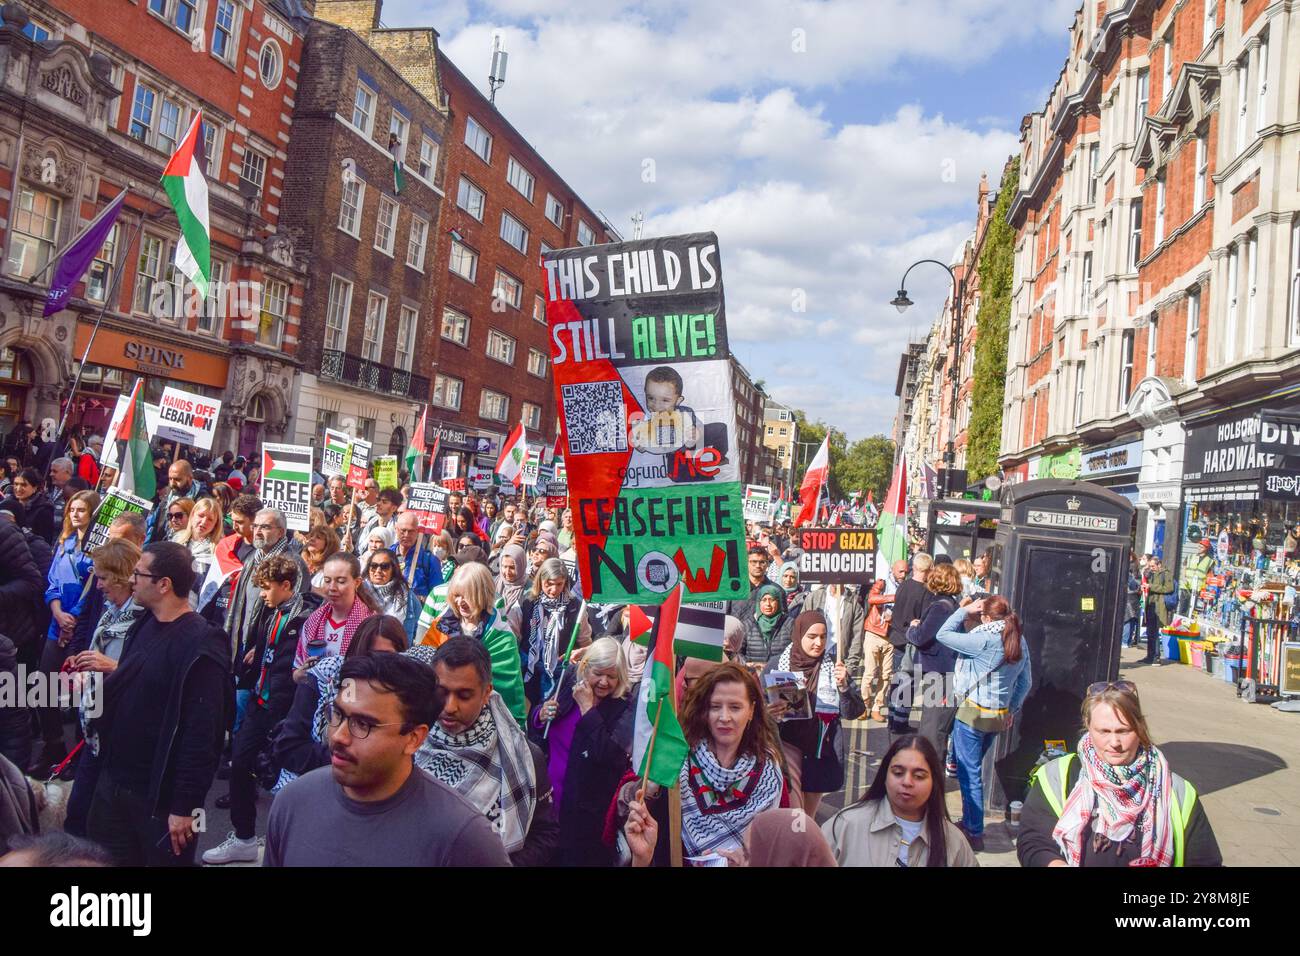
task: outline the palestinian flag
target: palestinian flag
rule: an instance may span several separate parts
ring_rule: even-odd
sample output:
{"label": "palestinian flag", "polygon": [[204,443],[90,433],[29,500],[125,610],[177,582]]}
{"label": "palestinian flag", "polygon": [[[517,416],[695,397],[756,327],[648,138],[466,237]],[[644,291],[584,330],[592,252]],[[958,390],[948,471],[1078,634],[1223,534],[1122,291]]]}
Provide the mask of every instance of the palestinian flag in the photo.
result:
{"label": "palestinian flag", "polygon": [[146,423],[143,398],[143,379],[137,379],[124,417],[118,429],[120,471],[116,483],[117,487],[143,498],[152,499],[157,491],[157,483]]}
{"label": "palestinian flag", "polygon": [[262,472],[264,479],[270,479],[311,484],[312,476],[312,454],[309,446],[301,447],[280,445],[272,446],[273,450],[263,445]]}
{"label": "palestinian flag", "polygon": [[639,776],[647,777],[664,788],[677,785],[680,769],[690,751],[677,717],[673,683],[673,643],[681,601],[682,590],[680,584],[667,597],[656,616],[649,644],[650,652],[640,686],[637,704],[632,764]]}
{"label": "palestinian flag", "polygon": [[499,459],[494,469],[495,473],[501,476],[503,484],[510,483],[517,489],[522,485],[524,466],[528,453],[525,429],[521,421],[515,427],[507,438],[502,447]]}
{"label": "palestinian flag", "polygon": [[908,544],[906,529],[906,506],[907,464],[905,453],[900,457],[892,479],[877,527],[878,535],[878,556],[877,567],[887,567],[894,562],[907,558]]}
{"label": "palestinian flag", "polygon": [[205,164],[202,117],[200,112],[195,117],[164,170],[162,183],[179,221],[181,236],[176,248],[175,265],[195,285],[201,297],[206,297],[211,274],[208,188],[202,171]]}
{"label": "palestinian flag", "polygon": [[206,576],[201,586],[196,610],[202,610],[218,593],[222,585],[231,580],[233,576],[242,569],[242,563],[235,553],[242,540],[242,535],[236,532],[221,539],[214,549],[214,560],[209,564]]}
{"label": "palestinian flag", "polygon": [[[678,613],[673,643],[673,652],[676,656],[697,658],[717,662],[724,660],[724,628],[726,615],[724,610],[706,605],[689,604],[681,607]],[[629,640],[642,645],[649,645],[652,622],[638,606],[631,606],[629,618]]]}
{"label": "palestinian flag", "polygon": [[427,420],[428,405],[425,405],[405,457],[406,468],[411,481],[419,480],[415,468],[417,462],[422,464],[422,460],[427,450],[425,435]]}

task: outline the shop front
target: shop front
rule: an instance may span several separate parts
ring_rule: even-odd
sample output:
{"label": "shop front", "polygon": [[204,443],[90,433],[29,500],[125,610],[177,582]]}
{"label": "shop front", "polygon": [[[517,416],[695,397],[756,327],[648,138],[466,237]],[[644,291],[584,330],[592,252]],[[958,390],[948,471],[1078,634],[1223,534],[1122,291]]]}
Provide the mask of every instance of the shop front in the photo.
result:
{"label": "shop front", "polygon": [[[1141,469],[1143,453],[1143,441],[1138,439],[1110,445],[1082,450],[1078,478],[1102,486],[1128,500],[1136,506],[1140,503],[1138,481]],[[1146,532],[1144,525],[1147,517],[1146,512],[1139,509],[1134,520],[1134,535],[1133,548],[1137,550],[1137,542],[1145,540]]]}
{"label": "shop front", "polygon": [[1178,567],[1181,553],[1180,545],[1182,490],[1182,470],[1184,454],[1185,430],[1169,384],[1166,380],[1153,376],[1139,381],[1128,404],[1127,411],[1131,418],[1143,426],[1140,470],[1138,480],[1138,534],[1135,550],[1160,556],[1168,567]]}

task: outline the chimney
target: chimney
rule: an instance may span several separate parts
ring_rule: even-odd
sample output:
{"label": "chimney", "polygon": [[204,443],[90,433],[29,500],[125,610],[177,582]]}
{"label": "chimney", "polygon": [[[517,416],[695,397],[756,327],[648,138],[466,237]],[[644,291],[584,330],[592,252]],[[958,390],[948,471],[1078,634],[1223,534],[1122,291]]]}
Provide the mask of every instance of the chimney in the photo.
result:
{"label": "chimney", "polygon": [[370,32],[379,27],[382,4],[382,0],[317,0],[315,7],[315,17],[320,20],[335,24],[351,30],[366,39]]}

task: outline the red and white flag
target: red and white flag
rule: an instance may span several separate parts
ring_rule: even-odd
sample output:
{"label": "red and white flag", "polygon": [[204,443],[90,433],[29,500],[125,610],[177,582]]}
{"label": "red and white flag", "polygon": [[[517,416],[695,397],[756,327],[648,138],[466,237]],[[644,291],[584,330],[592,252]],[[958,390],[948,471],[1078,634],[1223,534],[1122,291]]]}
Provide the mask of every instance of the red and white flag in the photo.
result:
{"label": "red and white flag", "polygon": [[828,434],[804,475],[800,489],[801,508],[794,521],[794,526],[798,527],[816,520],[818,503],[823,487],[828,479],[829,467],[829,434]]}

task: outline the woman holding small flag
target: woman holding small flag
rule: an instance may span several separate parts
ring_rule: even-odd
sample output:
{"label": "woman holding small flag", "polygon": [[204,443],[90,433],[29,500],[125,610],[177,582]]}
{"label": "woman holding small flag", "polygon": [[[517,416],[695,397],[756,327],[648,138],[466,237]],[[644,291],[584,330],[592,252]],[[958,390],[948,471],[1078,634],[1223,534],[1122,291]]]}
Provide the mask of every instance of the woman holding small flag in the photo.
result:
{"label": "woman holding small flag", "polygon": [[539,702],[554,697],[554,689],[559,677],[559,661],[570,646],[585,647],[591,643],[592,630],[585,603],[572,592],[572,583],[567,566],[559,558],[551,557],[542,562],[534,578],[531,590],[520,602],[520,617],[523,627],[520,637],[520,651],[523,667],[525,693],[530,700]]}

